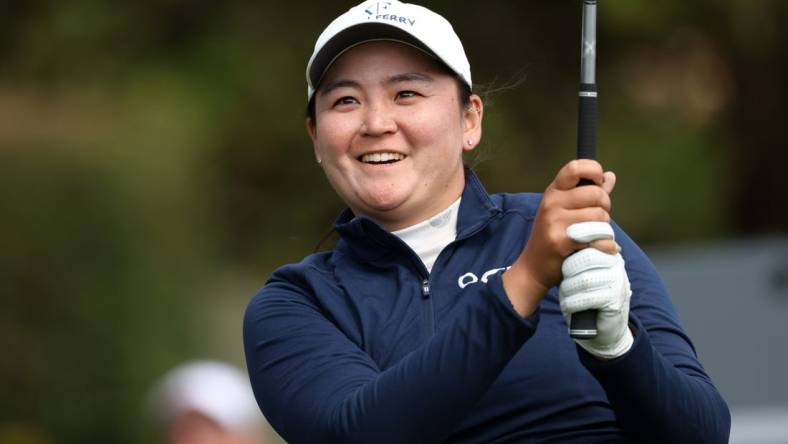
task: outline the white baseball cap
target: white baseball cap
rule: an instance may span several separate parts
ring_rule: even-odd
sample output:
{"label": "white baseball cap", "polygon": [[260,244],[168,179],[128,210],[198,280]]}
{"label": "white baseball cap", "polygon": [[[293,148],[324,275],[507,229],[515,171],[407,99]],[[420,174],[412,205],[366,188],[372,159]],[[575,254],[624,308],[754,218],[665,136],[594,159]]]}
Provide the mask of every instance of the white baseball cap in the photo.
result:
{"label": "white baseball cap", "polygon": [[381,40],[398,41],[412,46],[423,51],[444,63],[470,86],[472,85],[470,66],[461,42],[448,21],[441,16],[422,6],[393,1],[366,1],[352,8],[331,22],[318,38],[314,51],[308,63],[306,73],[308,88],[308,100],[312,97],[324,74],[337,58],[350,48],[365,42]]}
{"label": "white baseball cap", "polygon": [[197,412],[211,419],[227,431],[238,432],[250,431],[262,426],[266,423],[256,403],[247,375],[235,367],[219,361],[204,360],[185,363],[171,370],[159,380],[148,396],[148,409],[154,420],[160,424],[167,425],[182,415],[191,412]]}

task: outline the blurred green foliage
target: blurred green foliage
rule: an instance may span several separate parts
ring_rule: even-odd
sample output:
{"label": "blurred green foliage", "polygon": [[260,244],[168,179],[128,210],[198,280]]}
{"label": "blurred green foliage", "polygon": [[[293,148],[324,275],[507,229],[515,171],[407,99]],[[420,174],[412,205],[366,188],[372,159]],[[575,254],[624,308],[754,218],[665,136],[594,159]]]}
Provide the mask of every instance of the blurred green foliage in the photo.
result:
{"label": "blurred green foliage", "polygon": [[[275,267],[307,255],[330,226],[341,205],[315,164],[303,121],[306,93],[303,71],[318,32],[353,1],[322,2],[161,0],[146,2],[89,0],[66,1],[0,1],[0,345],[0,443],[146,442],[142,411],[146,389],[157,376],[182,360],[205,355],[241,364],[240,325],[244,304]],[[600,160],[619,175],[613,216],[639,242],[648,244],[685,242],[786,230],[788,225],[782,166],[788,164],[781,136],[786,95],[788,3],[779,0],[667,1],[606,0],[600,4],[598,78],[600,89]],[[574,152],[580,17],[577,2],[463,2],[437,0],[423,3],[450,18],[465,44],[477,80],[489,94],[479,171],[490,191],[541,191]]]}

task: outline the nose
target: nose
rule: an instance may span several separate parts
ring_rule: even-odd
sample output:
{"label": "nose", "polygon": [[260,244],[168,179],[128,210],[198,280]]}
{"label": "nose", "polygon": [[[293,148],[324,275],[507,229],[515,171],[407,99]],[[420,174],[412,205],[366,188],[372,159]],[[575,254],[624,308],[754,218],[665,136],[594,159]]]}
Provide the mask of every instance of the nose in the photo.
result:
{"label": "nose", "polygon": [[393,112],[387,104],[381,103],[372,103],[367,106],[362,124],[361,131],[363,135],[370,136],[380,136],[396,132],[397,128],[396,121],[394,117]]}

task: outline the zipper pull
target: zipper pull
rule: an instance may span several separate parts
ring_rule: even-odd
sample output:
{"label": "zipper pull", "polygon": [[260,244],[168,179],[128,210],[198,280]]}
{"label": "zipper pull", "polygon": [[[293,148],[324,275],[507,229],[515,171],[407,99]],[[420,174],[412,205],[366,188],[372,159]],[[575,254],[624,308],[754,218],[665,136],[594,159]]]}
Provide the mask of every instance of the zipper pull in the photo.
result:
{"label": "zipper pull", "polygon": [[422,282],[422,294],[425,299],[430,297],[430,287],[429,280],[425,278]]}

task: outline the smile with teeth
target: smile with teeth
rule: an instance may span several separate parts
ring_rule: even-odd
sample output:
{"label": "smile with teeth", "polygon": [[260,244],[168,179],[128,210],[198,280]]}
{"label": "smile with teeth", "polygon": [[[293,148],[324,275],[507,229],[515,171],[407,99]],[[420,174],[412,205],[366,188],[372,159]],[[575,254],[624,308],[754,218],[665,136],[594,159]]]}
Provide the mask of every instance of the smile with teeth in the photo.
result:
{"label": "smile with teeth", "polygon": [[407,156],[399,153],[387,152],[382,153],[372,153],[363,155],[359,158],[362,162],[370,164],[380,164],[393,163],[402,160]]}

